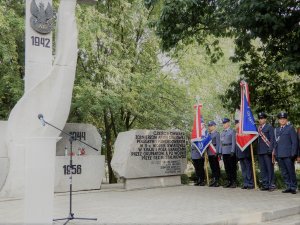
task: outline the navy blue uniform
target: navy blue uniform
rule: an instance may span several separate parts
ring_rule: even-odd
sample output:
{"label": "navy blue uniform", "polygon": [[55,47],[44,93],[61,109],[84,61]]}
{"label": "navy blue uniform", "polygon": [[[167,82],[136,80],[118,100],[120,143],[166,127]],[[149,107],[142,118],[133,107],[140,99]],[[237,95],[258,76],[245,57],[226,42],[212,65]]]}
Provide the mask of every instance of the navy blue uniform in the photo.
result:
{"label": "navy blue uniform", "polygon": [[207,152],[208,150],[208,155],[210,167],[212,172],[212,176],[215,181],[218,181],[220,177],[220,168],[217,154],[219,154],[220,150],[220,136],[219,132],[215,131],[214,131],[210,133],[209,134],[212,140],[212,144],[215,148],[216,149],[216,153],[212,152],[208,146]]}
{"label": "navy blue uniform", "polygon": [[297,182],[296,177],[294,160],[297,155],[298,149],[298,141],[296,132],[294,128],[290,125],[286,125],[282,128],[278,126],[275,130],[275,155],[277,159],[283,178],[288,190],[296,191],[297,187]]}
{"label": "navy blue uniform", "polygon": [[273,127],[269,124],[264,124],[261,128],[261,126],[258,127],[258,131],[260,128],[263,134],[268,140],[270,142],[270,146],[267,145],[260,135],[259,134],[258,140],[257,151],[260,168],[262,184],[262,188],[267,189],[273,189],[275,188],[274,179],[274,166],[272,162],[272,153],[274,145],[275,140],[274,135],[274,131]]}
{"label": "navy blue uniform", "polygon": [[236,155],[238,160],[239,160],[241,168],[243,179],[243,184],[244,188],[248,188],[251,189],[254,187],[253,176],[251,160],[251,155],[250,148],[248,147],[243,151],[242,152],[238,145],[236,145]]}

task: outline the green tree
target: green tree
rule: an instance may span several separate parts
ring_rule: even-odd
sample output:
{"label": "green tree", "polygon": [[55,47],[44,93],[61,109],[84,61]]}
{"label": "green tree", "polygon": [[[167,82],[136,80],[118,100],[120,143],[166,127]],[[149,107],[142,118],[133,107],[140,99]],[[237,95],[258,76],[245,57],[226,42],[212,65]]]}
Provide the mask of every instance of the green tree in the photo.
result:
{"label": "green tree", "polygon": [[[195,97],[199,95],[200,101],[203,105],[203,113],[205,121],[210,120],[214,120],[218,123],[220,123],[222,117],[234,117],[235,108],[223,107],[223,106],[228,104],[228,100],[219,98],[219,96],[224,94],[230,84],[238,79],[239,75],[239,64],[232,63],[228,58],[234,53],[234,42],[230,39],[220,39],[220,47],[224,55],[216,63],[212,63],[210,57],[207,56],[205,48],[197,43],[191,44],[186,46],[176,54],[176,56],[180,70],[180,74],[186,82],[189,88],[191,95]],[[241,100],[236,95],[237,101]]]}
{"label": "green tree", "polygon": [[0,74],[0,119],[7,119],[10,112],[16,103],[18,99],[22,96],[23,90],[23,83],[22,79],[24,75],[24,20],[23,18],[24,14],[22,8],[23,4],[19,2],[5,1],[1,1],[0,5]]}
{"label": "green tree", "polygon": [[108,1],[99,3],[95,6],[78,6],[77,10],[79,30],[79,54],[76,80],[71,114],[71,121],[89,122],[95,124],[100,130],[104,138],[104,148],[109,169],[109,178],[111,183],[116,181],[110,165],[113,152],[113,143],[119,132],[140,128],[147,129],[167,129],[186,128],[188,122],[189,108],[185,106],[189,100],[185,86],[176,77],[171,74],[161,72],[161,68],[158,58],[159,51],[158,40],[155,34],[148,24],[153,8],[148,9],[139,1]]}
{"label": "green tree", "polygon": [[[296,111],[299,104],[299,83],[298,79],[300,70],[300,53],[299,48],[300,44],[299,9],[300,5],[299,1],[289,0],[283,1],[273,0],[269,1],[249,0],[238,1],[232,0],[211,1],[191,0],[173,0],[175,1],[165,0],[163,4],[161,16],[157,22],[157,33],[162,39],[162,45],[165,50],[169,50],[195,40],[200,44],[207,48],[207,52],[211,57],[213,62],[216,62],[222,54],[215,41],[210,44],[208,41],[212,39],[219,39],[220,37],[229,36],[233,38],[235,42],[235,54],[230,58],[235,62],[240,62],[240,78],[248,81],[252,90],[253,107],[259,110],[265,110],[273,115],[275,111],[284,110],[289,111],[295,122],[299,123],[299,113]],[[239,92],[239,81],[233,83],[225,95],[222,95],[223,102],[230,102],[223,105],[230,110],[238,107],[239,102],[236,97]]]}

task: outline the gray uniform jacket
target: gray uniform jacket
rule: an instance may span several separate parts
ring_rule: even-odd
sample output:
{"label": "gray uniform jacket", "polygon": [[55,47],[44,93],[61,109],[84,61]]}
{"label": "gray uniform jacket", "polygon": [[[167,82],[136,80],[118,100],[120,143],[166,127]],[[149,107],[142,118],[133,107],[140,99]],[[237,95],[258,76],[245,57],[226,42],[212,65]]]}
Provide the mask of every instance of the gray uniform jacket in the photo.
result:
{"label": "gray uniform jacket", "polygon": [[275,153],[276,157],[280,158],[289,157],[293,157],[297,155],[298,147],[298,141],[296,132],[293,126],[289,125],[286,125],[280,132],[280,127],[277,127],[275,130],[275,142],[276,140],[275,147]]}
{"label": "gray uniform jacket", "polygon": [[198,159],[202,158],[199,152],[195,146],[191,145],[191,158],[194,159]]}
{"label": "gray uniform jacket", "polygon": [[[217,153],[216,151],[216,154],[220,153],[220,133],[217,131],[212,131],[214,132],[210,133],[209,134],[212,140],[212,144],[216,149]],[[209,156],[214,155],[215,155],[209,148],[208,146],[208,154]]]}
{"label": "gray uniform jacket", "polygon": [[236,139],[236,134],[234,130],[230,128],[226,130],[224,130],[222,131],[220,139],[221,144],[220,147],[220,153],[223,154],[228,154],[235,153]]}

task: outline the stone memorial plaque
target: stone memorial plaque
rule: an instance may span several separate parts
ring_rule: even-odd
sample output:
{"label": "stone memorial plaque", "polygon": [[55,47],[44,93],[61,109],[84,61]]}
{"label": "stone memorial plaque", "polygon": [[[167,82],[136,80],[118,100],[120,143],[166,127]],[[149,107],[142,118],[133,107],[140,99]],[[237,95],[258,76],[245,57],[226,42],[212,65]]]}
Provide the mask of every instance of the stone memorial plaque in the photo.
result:
{"label": "stone memorial plaque", "polygon": [[100,189],[102,181],[105,175],[105,155],[89,155],[85,156],[73,156],[73,168],[70,167],[69,162],[69,156],[56,156],[55,175],[55,186],[54,188],[55,192],[65,192],[69,191],[70,173],[72,173],[72,185],[73,191],[90,190]]}
{"label": "stone memorial plaque", "polygon": [[120,133],[119,134],[115,143],[115,148],[113,158],[111,164],[113,169],[117,176],[127,179],[138,178],[156,177],[180,175],[184,173],[187,165],[186,144],[185,136],[183,132],[179,131],[149,130],[134,130]]}
{"label": "stone memorial plaque", "polygon": [[[102,139],[100,135],[95,126],[94,126],[90,124],[72,123],[67,123],[64,128],[64,132],[74,135],[77,139],[81,140],[89,145],[94,147],[100,151],[96,151],[88,146],[78,141],[73,141],[73,150],[74,154],[79,155],[100,155],[101,153],[101,149]],[[66,134],[61,134],[62,139],[58,142],[57,143],[57,156],[65,156],[70,154],[70,145],[69,138]]]}

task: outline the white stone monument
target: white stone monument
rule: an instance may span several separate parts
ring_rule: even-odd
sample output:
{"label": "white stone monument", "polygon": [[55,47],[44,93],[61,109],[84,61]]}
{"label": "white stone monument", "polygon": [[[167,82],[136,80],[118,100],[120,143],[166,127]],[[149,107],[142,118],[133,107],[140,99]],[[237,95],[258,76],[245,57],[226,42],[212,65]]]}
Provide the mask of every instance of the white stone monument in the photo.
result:
{"label": "white stone monument", "polygon": [[[98,151],[84,144],[79,141],[74,141],[73,144],[73,149],[77,156],[79,153],[79,151],[83,151],[79,154],[84,155],[99,155],[101,152],[102,139],[100,135],[95,126],[91,125],[92,124],[74,123],[67,123],[64,128],[63,131],[70,134],[74,135],[75,138],[81,140],[91,146],[100,151]],[[56,153],[57,156],[65,156],[66,154],[65,149],[66,147],[69,152],[70,148],[70,144],[68,136],[67,137],[65,134],[61,134],[62,138],[57,142]]]}
{"label": "white stone monument", "polygon": [[[61,0],[58,14],[57,25],[56,52],[55,58],[50,70],[47,71],[42,68],[32,66],[25,71],[31,71],[30,74],[25,73],[25,81],[29,81],[31,76],[34,81],[30,82],[33,86],[25,84],[28,87],[25,93],[10,113],[6,134],[6,145],[10,162],[9,169],[9,173],[3,188],[1,194],[7,196],[20,196],[20,190],[24,190],[24,183],[15,182],[15,177],[24,176],[23,173],[25,166],[21,164],[25,156],[23,155],[26,148],[25,143],[26,138],[39,137],[58,137],[60,132],[48,126],[42,127],[40,122],[37,117],[39,113],[43,114],[47,121],[58,127],[64,127],[69,113],[71,102],[72,92],[75,76],[77,57],[77,33],[75,11],[76,1],[72,0]],[[52,2],[44,0],[43,1],[27,0],[26,7],[31,8],[33,1],[42,9],[42,5],[46,11],[46,6]],[[31,47],[36,48],[49,48],[45,45],[39,45],[31,41],[31,36],[26,36],[26,49]],[[31,53],[26,50],[26,62],[29,57],[30,60],[39,62],[41,55],[31,56],[27,55]],[[33,36],[39,38],[40,42],[44,38],[44,34],[35,32]],[[33,32],[33,28],[26,21],[26,34],[29,34],[28,29]],[[43,78],[37,82],[36,74],[40,74]],[[26,15],[27,21],[34,15],[31,13]],[[39,154],[36,159],[42,158],[44,154]],[[33,61],[31,65],[36,64]]]}
{"label": "white stone monument", "polygon": [[[102,180],[103,180],[105,168],[105,156],[101,154],[101,150],[102,138],[94,125],[89,124],[67,123],[63,130],[67,133],[74,135],[76,139],[83,141],[75,141],[72,142],[73,156],[73,169],[70,169],[69,163],[70,147],[69,137],[63,133],[61,140],[57,144],[55,174],[55,192],[64,192],[69,191],[69,177],[71,172],[72,174],[73,191],[87,190],[100,189]],[[93,147],[92,148],[86,145],[81,142],[84,142]],[[93,148],[96,148],[98,151]]]}
{"label": "white stone monument", "polygon": [[[78,141],[73,141],[73,148],[74,152],[73,163],[76,165],[75,174],[73,174],[73,190],[76,191],[87,190],[100,189],[102,181],[105,175],[105,156],[101,154],[102,139],[95,126],[90,124],[72,123],[67,123],[62,131],[72,134],[77,138],[96,148],[98,152]],[[69,191],[69,173],[70,171],[69,166],[70,144],[68,136],[64,134],[61,134],[61,139],[56,144],[55,173],[55,183],[54,192],[64,192]],[[4,184],[9,168],[9,161],[6,147],[5,149],[4,140],[7,123],[6,121],[0,121],[0,191]],[[23,172],[23,176],[15,177],[14,181],[20,183],[25,183],[24,178],[25,174]]]}
{"label": "white stone monument", "polygon": [[[55,58],[52,64],[52,44],[51,33],[52,17],[53,13],[51,0],[26,0],[26,34],[25,41],[26,45],[25,58],[26,65],[25,70],[25,92],[11,112],[8,121],[6,132],[6,147],[8,152],[9,164],[9,172],[4,185],[1,191],[1,195],[12,197],[21,196],[25,193],[25,209],[24,222],[30,224],[52,224],[52,211],[53,202],[56,144],[60,131],[56,130],[49,126],[42,127],[40,122],[37,117],[41,112],[48,122],[58,127],[64,127],[69,114],[76,68],[77,58],[77,33],[75,13],[76,0],[60,0],[57,23],[57,32]],[[35,216],[40,212],[40,216]],[[44,159],[49,156],[48,160]]]}
{"label": "white stone monument", "polygon": [[184,173],[187,165],[186,150],[186,142],[184,133],[180,131],[148,130],[133,130],[131,131],[119,133],[115,145],[114,153],[111,165],[116,175],[121,178],[125,178],[125,188],[128,189],[144,188],[164,186],[169,186],[180,185],[181,183],[180,175]]}

